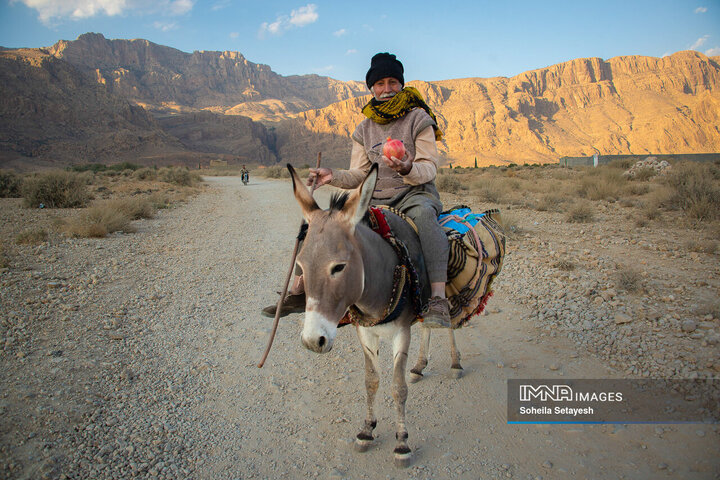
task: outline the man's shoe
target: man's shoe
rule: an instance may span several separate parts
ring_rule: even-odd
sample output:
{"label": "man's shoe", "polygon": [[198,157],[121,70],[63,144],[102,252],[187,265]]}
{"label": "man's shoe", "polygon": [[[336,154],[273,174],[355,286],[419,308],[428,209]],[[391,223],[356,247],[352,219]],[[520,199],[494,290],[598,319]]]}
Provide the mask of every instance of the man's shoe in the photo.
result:
{"label": "man's shoe", "polygon": [[451,321],[449,311],[449,304],[447,298],[443,298],[436,296],[430,299],[426,308],[423,314],[423,325],[429,328],[451,328]]}
{"label": "man's shoe", "polygon": [[[279,317],[283,317],[293,313],[300,313],[305,311],[306,296],[304,292],[296,295],[292,294],[288,294],[282,302]],[[264,316],[274,318],[276,313],[277,304],[272,305],[264,308],[261,313]]]}

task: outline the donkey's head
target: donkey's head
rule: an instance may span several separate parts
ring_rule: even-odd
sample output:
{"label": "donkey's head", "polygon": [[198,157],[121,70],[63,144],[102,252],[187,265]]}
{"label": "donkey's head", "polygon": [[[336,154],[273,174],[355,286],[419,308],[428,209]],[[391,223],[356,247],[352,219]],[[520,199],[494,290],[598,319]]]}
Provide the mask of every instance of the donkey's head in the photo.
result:
{"label": "donkey's head", "polygon": [[361,250],[354,230],[367,211],[377,179],[377,166],[373,165],[367,177],[359,187],[348,194],[334,195],[329,210],[321,210],[292,167],[288,165],[293,181],[294,194],[309,225],[306,238],[296,260],[303,272],[306,297],[306,312],[301,341],[306,348],[319,353],[331,351],[339,323],[349,306],[360,300],[364,287],[364,270]]}

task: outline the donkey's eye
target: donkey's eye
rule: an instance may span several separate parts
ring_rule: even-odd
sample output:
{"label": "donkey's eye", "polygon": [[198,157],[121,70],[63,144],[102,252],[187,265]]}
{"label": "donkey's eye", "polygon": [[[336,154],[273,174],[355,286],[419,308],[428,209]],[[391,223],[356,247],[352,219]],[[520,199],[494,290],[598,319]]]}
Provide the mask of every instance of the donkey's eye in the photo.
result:
{"label": "donkey's eye", "polygon": [[333,266],[331,270],[331,275],[334,275],[344,270],[345,266],[345,264],[337,264]]}

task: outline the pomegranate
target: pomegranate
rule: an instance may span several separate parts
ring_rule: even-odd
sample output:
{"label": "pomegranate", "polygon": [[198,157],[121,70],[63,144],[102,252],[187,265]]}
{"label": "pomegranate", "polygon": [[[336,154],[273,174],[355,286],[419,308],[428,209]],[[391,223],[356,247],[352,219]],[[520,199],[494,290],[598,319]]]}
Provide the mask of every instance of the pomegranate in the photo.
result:
{"label": "pomegranate", "polygon": [[400,160],[405,156],[405,148],[402,141],[388,137],[386,141],[383,146],[383,155],[389,158],[394,157]]}

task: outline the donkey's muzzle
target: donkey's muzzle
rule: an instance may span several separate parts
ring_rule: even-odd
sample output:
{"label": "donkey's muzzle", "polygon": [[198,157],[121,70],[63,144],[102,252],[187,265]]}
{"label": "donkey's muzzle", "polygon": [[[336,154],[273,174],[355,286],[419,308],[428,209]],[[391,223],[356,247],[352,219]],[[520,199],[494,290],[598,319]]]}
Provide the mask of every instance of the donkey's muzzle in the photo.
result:
{"label": "donkey's muzzle", "polygon": [[326,353],[331,350],[332,344],[326,337],[321,335],[322,336],[315,337],[308,339],[303,336],[302,341],[303,345],[308,349],[317,353]]}
{"label": "donkey's muzzle", "polygon": [[305,321],[301,339],[304,346],[311,351],[318,353],[328,353],[332,348],[335,336],[337,332],[337,326],[328,321],[324,316],[320,315],[316,312],[311,311],[306,313]]}

